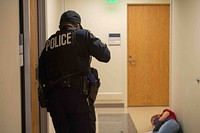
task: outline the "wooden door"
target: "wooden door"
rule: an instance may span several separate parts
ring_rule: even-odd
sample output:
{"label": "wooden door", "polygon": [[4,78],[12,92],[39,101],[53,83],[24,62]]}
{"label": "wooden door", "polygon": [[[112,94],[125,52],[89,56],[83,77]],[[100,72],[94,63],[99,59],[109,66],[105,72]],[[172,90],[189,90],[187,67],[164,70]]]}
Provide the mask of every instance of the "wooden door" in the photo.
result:
{"label": "wooden door", "polygon": [[165,4],[166,5],[128,5],[128,106],[165,106],[169,104],[169,51],[170,19],[170,6]]}

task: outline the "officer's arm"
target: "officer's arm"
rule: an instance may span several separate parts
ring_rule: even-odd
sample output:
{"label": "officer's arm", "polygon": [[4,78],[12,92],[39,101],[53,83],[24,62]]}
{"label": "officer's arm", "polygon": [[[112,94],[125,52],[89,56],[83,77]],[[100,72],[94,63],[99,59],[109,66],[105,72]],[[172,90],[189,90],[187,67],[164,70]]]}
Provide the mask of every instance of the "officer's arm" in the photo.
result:
{"label": "officer's arm", "polygon": [[92,33],[88,32],[87,35],[87,37],[88,45],[87,45],[89,53],[98,60],[102,62],[109,62],[110,58],[111,58],[110,56],[110,52],[106,44],[103,44],[99,38],[95,37]]}

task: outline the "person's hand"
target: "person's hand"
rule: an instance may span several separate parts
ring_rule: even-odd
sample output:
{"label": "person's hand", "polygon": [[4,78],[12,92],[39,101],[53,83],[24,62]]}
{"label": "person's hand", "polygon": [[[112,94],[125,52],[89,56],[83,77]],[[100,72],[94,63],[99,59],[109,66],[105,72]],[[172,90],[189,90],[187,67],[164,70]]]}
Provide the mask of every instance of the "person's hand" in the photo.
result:
{"label": "person's hand", "polygon": [[165,111],[162,115],[161,117],[160,115],[159,121],[161,121],[169,117],[170,113],[167,111]]}

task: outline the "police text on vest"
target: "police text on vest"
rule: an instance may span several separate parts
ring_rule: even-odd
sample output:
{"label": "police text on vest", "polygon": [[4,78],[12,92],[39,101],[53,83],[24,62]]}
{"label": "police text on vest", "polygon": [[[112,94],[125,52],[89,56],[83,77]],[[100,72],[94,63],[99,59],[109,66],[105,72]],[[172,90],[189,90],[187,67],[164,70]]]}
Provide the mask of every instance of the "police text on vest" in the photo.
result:
{"label": "police text on vest", "polygon": [[47,40],[46,44],[45,48],[46,46],[46,51],[50,50],[51,48],[51,50],[58,47],[63,46],[67,44],[71,44],[72,33],[68,33],[66,34],[62,34],[58,36],[53,37],[48,40]]}

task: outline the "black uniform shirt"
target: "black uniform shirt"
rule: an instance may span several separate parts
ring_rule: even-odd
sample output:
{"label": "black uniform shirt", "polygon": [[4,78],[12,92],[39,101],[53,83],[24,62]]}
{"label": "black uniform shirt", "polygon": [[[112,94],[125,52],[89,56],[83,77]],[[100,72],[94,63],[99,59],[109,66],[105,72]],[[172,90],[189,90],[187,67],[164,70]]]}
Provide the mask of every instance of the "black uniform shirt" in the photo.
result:
{"label": "black uniform shirt", "polygon": [[76,30],[68,28],[69,29],[63,29],[59,31],[58,31],[49,38],[46,42],[45,47],[39,59],[39,75],[40,83],[44,83],[47,81],[52,80],[56,80],[56,79],[61,77],[63,74],[67,74],[76,73],[80,71],[86,71],[88,67],[89,63],[90,57],[91,56],[95,57],[98,61],[103,62],[108,62],[110,59],[110,52],[106,45],[101,42],[100,40],[87,30],[83,29],[76,29]]}

